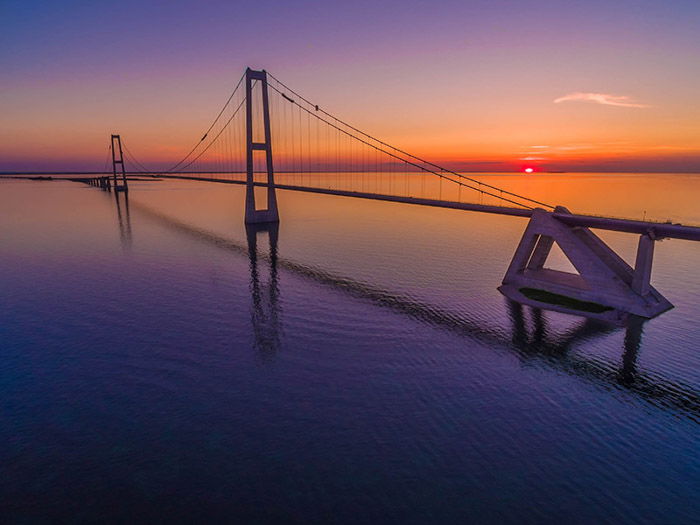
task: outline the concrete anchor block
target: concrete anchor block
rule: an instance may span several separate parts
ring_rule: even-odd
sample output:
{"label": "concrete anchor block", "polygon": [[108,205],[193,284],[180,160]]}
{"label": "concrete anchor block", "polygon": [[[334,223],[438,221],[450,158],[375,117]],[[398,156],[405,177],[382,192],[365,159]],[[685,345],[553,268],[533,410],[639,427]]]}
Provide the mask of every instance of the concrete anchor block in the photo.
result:
{"label": "concrete anchor block", "polygon": [[[636,261],[634,269],[588,228],[579,226],[569,226],[553,215],[569,214],[566,208],[558,207],[552,213],[542,209],[534,210],[499,289],[506,296],[518,302],[543,308],[616,322],[626,315],[631,314],[646,318],[652,318],[674,306],[652,286],[650,282],[655,237],[646,233],[640,237]],[[545,263],[555,241],[578,273],[577,274],[545,268]]]}

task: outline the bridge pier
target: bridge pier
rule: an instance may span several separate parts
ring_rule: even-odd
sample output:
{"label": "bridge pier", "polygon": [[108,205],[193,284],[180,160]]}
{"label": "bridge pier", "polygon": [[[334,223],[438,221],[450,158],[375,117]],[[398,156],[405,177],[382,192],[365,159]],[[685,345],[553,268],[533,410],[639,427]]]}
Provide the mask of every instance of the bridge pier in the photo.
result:
{"label": "bridge pier", "polygon": [[114,195],[116,209],[121,243],[124,250],[128,250],[132,244],[132,232],[130,216],[130,212],[128,192],[123,192],[122,196],[116,191]]}
{"label": "bridge pier", "polygon": [[[570,214],[566,208],[558,207],[552,212],[535,209],[513,257],[499,290],[512,300],[537,307],[617,322],[630,314],[650,319],[674,306],[650,284],[655,237],[653,232],[642,234],[639,241],[635,267],[631,267],[606,244],[587,227],[569,225],[556,218],[555,214]],[[577,274],[545,268],[546,261],[555,242],[559,246],[576,270]]]}
{"label": "bridge pier", "polygon": [[[246,68],[246,140],[247,162],[246,194],[245,213],[245,224],[279,222],[279,217],[275,190],[271,138],[267,75],[265,71],[256,71]],[[255,184],[255,171],[254,158],[256,150],[265,152],[267,182],[265,187],[267,194],[266,199],[267,209],[256,209]],[[262,99],[262,109],[264,142],[254,142],[253,117],[253,109],[252,102],[254,81],[259,82]]]}

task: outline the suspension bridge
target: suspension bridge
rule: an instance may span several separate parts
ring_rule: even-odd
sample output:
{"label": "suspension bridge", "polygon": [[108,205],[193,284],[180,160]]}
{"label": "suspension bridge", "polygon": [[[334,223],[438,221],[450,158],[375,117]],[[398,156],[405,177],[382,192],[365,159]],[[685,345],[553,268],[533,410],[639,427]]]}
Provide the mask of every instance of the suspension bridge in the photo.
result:
{"label": "suspension bridge", "polygon": [[[268,72],[247,68],[215,119],[184,157],[166,169],[149,169],[127,148],[120,135],[112,134],[106,164],[111,156],[112,175],[73,178],[109,191],[128,192],[128,180],[136,176],[183,179],[245,185],[245,223],[258,225],[277,224],[280,220],[276,191],[295,191],[488,213],[525,218],[529,220],[499,289],[504,295],[518,303],[615,322],[622,322],[630,315],[652,318],[673,307],[671,302],[650,284],[655,242],[665,238],[700,241],[700,228],[686,225],[576,214],[563,207],[512,192],[446,168],[391,145],[357,128],[304,97]],[[590,229],[624,232],[638,236],[638,250],[633,268]],[[545,264],[555,242],[579,273],[572,273],[546,268]]]}

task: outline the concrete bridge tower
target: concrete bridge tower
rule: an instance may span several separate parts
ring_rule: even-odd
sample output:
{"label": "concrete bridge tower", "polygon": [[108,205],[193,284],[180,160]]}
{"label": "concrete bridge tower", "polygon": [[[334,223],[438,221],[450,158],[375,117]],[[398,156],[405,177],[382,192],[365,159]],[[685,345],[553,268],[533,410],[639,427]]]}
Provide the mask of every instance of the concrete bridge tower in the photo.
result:
{"label": "concrete bridge tower", "polygon": [[[279,217],[275,190],[274,179],[268,92],[267,73],[263,70],[258,72],[247,67],[246,74],[246,144],[247,166],[246,193],[245,224],[249,224],[279,222]],[[254,157],[257,151],[265,152],[267,181],[263,186],[266,190],[266,209],[256,209]],[[254,87],[260,90],[262,102],[263,142],[255,142],[253,106]],[[255,87],[253,81],[257,81]]]}
{"label": "concrete bridge tower", "polygon": [[[128,191],[128,187],[124,163],[121,139],[119,134],[111,134],[111,149],[113,165],[113,184],[115,192],[124,191],[124,192]],[[121,176],[121,184],[119,184],[118,177],[119,173]]]}

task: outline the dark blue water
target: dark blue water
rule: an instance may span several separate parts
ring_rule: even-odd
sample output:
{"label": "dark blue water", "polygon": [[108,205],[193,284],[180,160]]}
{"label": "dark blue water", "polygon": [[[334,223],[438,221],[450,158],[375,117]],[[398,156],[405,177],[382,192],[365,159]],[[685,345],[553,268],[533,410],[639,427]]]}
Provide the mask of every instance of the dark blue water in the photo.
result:
{"label": "dark blue water", "polygon": [[[653,282],[677,307],[649,322],[618,328],[510,304],[496,291],[525,223],[518,219],[311,195],[279,194],[282,221],[278,230],[246,231],[242,220],[242,188],[201,183],[159,182],[133,183],[128,202],[90,187],[67,182],[0,181],[0,522],[80,522],[491,523],[693,523],[700,517],[700,432],[699,279],[700,249],[691,243],[665,240],[657,249]],[[637,239],[620,234],[604,237],[629,259]]]}

